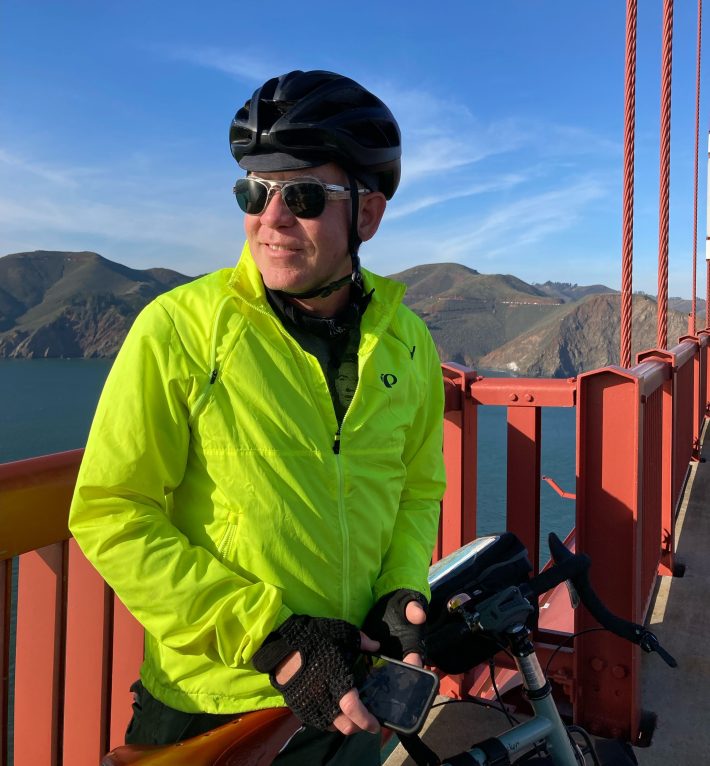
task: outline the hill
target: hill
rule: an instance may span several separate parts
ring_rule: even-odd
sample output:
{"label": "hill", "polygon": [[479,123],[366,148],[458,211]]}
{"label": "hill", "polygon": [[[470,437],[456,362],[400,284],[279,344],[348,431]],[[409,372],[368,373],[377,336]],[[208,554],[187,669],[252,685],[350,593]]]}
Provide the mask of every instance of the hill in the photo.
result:
{"label": "hill", "polygon": [[136,270],[108,260],[93,252],[36,251],[8,255],[0,258],[0,357],[107,357],[114,356],[137,313],[158,294],[193,279],[165,268]]}
{"label": "hill", "polygon": [[[483,369],[508,370],[524,376],[570,377],[584,371],[619,363],[620,349],[620,294],[615,294],[589,295],[576,303],[566,305],[564,312],[537,325],[506,344],[481,358],[479,364]],[[638,351],[656,347],[657,302],[649,296],[635,294],[632,301],[632,360]],[[669,310],[668,333],[670,345],[679,337],[687,333],[687,316],[679,312]]]}
{"label": "hill", "polygon": [[[550,282],[531,285],[511,275],[486,275],[456,263],[442,263],[414,267],[392,276],[408,285],[405,302],[424,319],[431,331],[441,358],[481,369],[499,369],[532,376],[573,376],[579,372],[619,361],[619,295],[602,285],[584,286]],[[93,252],[36,251],[0,257],[0,357],[114,357],[137,313],[156,296],[193,278],[167,269],[136,270],[108,260]],[[656,302],[651,296],[636,294],[633,303],[633,351],[655,346]],[[672,342],[687,331],[687,315],[670,311],[669,336]]]}
{"label": "hill", "polygon": [[557,297],[567,302],[569,301],[574,302],[593,294],[606,293],[615,293],[619,292],[604,285],[598,284],[586,286],[580,286],[577,284],[554,282],[548,281],[542,284],[534,283],[535,287],[543,291],[544,293],[553,297]]}
{"label": "hill", "polygon": [[[692,310],[692,304],[691,300],[678,297],[668,297],[668,307],[685,314],[690,314]],[[698,316],[705,313],[705,300],[698,298],[696,300],[696,315]]]}
{"label": "hill", "polygon": [[558,313],[563,305],[562,298],[550,296],[540,289],[510,275],[484,275],[459,264],[443,263],[415,267],[391,276],[407,285],[406,304],[425,320],[431,331],[442,359],[475,366],[481,357],[511,340],[533,325]]}

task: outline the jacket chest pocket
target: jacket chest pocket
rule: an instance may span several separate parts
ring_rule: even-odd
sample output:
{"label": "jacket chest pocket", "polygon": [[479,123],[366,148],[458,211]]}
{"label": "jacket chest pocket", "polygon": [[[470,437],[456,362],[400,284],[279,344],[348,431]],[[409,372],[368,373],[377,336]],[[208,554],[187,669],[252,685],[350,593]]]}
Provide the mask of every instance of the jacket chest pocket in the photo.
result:
{"label": "jacket chest pocket", "polygon": [[239,523],[241,515],[234,511],[229,511],[226,516],[224,530],[217,544],[217,555],[220,560],[225,563],[229,563],[234,560],[235,548],[239,534]]}

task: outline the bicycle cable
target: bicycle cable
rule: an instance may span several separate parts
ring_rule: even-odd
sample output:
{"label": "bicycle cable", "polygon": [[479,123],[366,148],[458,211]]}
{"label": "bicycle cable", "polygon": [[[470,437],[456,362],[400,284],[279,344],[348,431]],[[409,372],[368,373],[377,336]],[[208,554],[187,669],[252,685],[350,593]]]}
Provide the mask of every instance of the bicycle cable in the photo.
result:
{"label": "bicycle cable", "polygon": [[507,718],[509,725],[513,727],[519,724],[519,721],[508,711],[503,702],[495,678],[495,663],[492,658],[488,660],[489,673],[492,686],[497,701]]}
{"label": "bicycle cable", "polygon": [[[586,751],[582,750],[583,759],[587,753],[591,755],[594,766],[601,766],[601,763],[597,755],[589,733],[581,727],[576,725],[571,725],[566,727],[569,736],[577,749],[579,746],[572,736],[573,732],[579,734],[583,739],[587,747]],[[587,761],[583,760],[582,762],[583,764]]]}
{"label": "bicycle cable", "polygon": [[549,669],[553,659],[560,650],[571,643],[578,637],[591,632],[604,631],[611,632],[608,628],[600,627],[596,627],[590,628],[569,635],[555,648],[548,659],[544,669],[544,674],[547,678]]}

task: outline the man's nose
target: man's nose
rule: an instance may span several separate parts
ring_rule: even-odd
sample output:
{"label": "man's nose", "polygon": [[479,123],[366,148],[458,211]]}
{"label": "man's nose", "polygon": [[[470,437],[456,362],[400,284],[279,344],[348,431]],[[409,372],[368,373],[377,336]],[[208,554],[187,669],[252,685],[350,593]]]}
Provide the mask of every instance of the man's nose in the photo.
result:
{"label": "man's nose", "polygon": [[262,224],[269,226],[280,226],[289,225],[293,223],[294,216],[285,203],[279,189],[273,189],[264,210],[260,216]]}

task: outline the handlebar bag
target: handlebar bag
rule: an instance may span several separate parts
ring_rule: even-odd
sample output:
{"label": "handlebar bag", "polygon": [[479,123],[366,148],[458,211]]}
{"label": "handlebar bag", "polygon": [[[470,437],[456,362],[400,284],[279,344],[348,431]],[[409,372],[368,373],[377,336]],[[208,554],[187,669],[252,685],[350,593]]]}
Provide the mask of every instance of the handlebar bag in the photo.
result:
{"label": "handlebar bag", "polygon": [[425,638],[426,661],[447,673],[462,673],[494,656],[501,647],[494,639],[482,633],[472,633],[460,615],[448,613],[447,604],[453,596],[464,593],[471,598],[473,605],[510,586],[520,585],[528,579],[532,569],[525,546],[512,532],[477,538],[430,567],[428,580],[431,588],[431,594]]}

